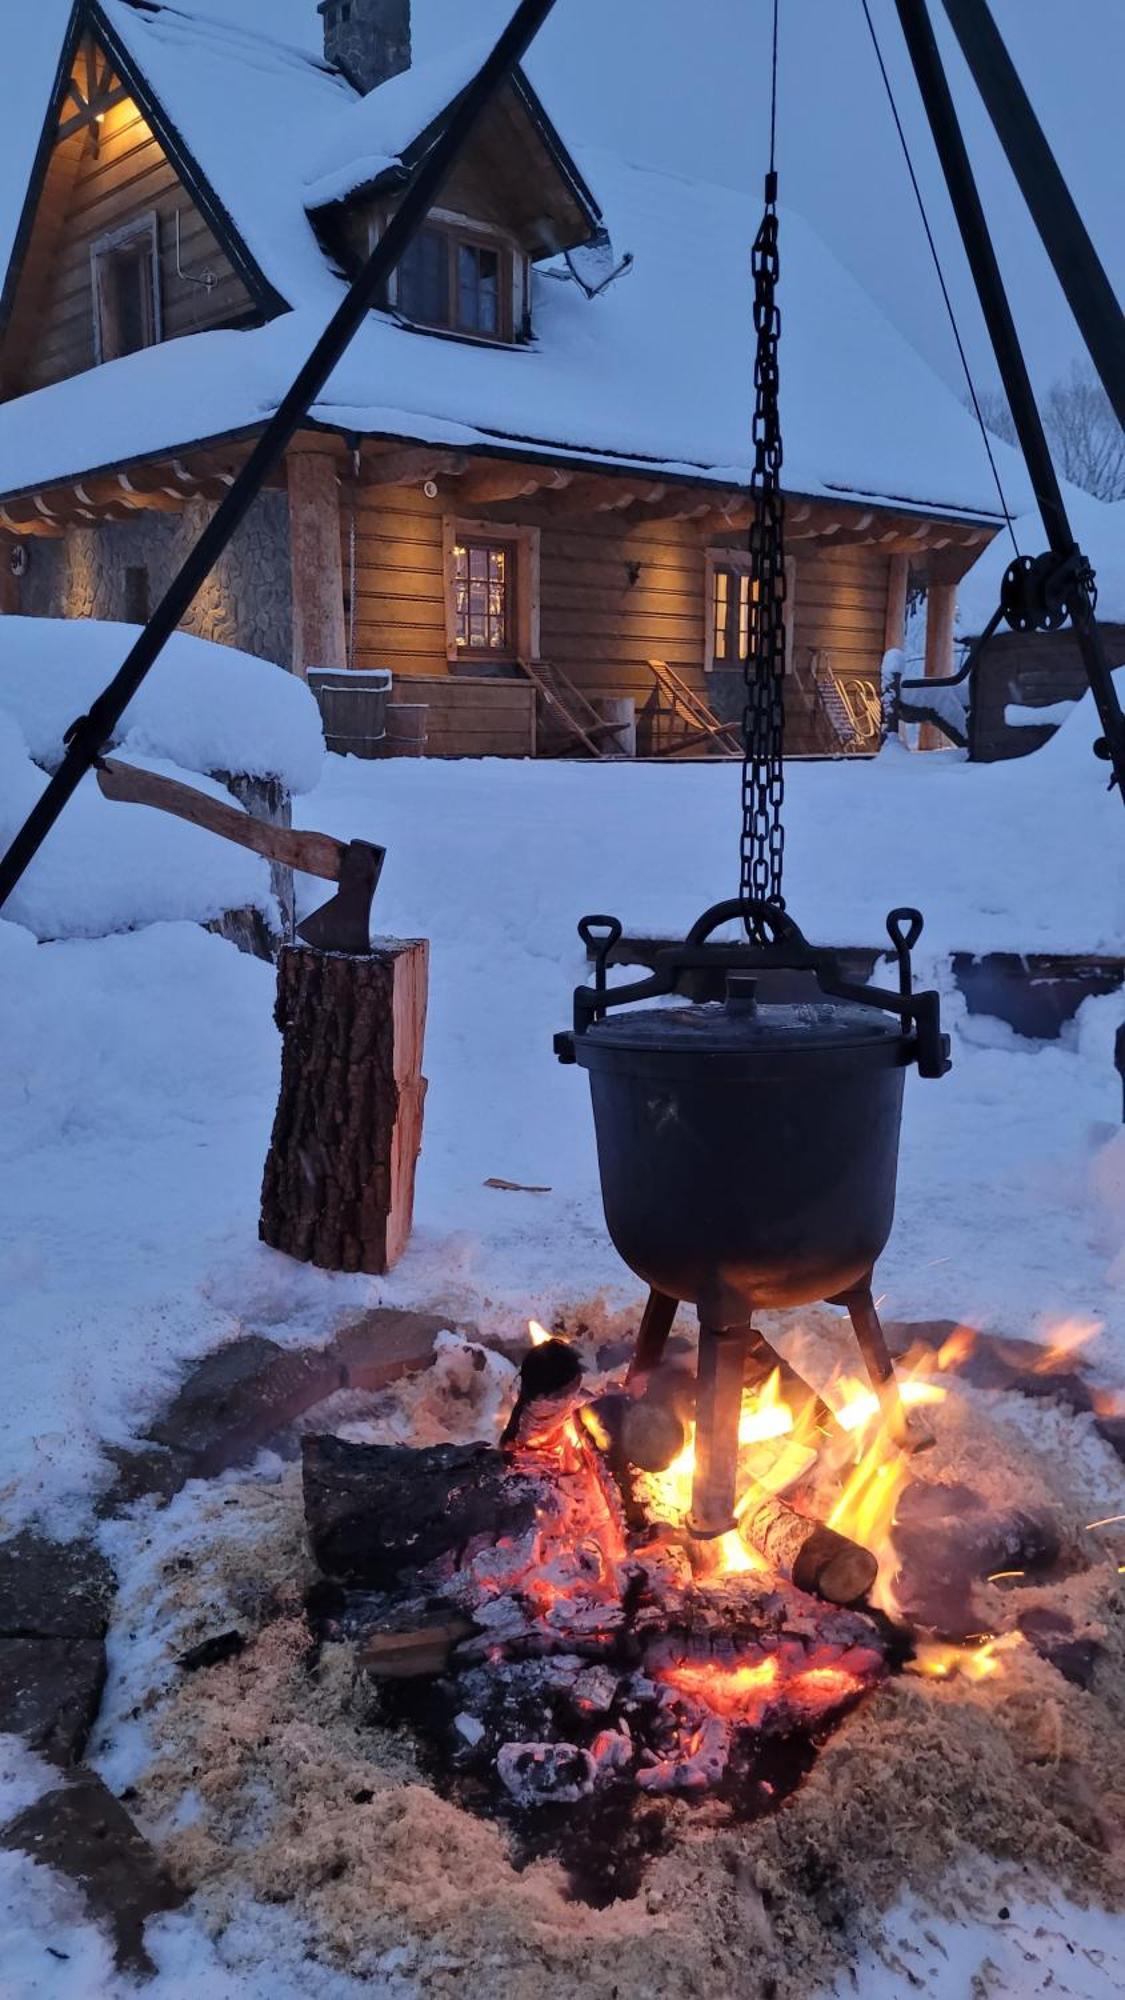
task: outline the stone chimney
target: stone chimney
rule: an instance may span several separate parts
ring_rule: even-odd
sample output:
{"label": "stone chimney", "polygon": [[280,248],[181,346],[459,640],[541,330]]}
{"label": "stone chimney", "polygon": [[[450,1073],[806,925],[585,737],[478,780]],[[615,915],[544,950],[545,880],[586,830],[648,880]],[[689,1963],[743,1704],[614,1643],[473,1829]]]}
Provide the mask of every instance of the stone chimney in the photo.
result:
{"label": "stone chimney", "polygon": [[318,10],[323,17],[325,56],[364,94],[411,66],[411,0],[319,0]]}

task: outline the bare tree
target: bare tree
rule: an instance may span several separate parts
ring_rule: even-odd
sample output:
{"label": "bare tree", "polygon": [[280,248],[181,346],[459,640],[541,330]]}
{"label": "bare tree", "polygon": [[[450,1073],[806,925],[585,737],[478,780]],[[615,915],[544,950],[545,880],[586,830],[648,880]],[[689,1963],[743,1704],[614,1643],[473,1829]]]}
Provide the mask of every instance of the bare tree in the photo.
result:
{"label": "bare tree", "polygon": [[[1056,380],[1047,392],[1042,405],[1043,423],[1059,470],[1068,480],[1106,502],[1125,498],[1125,434],[1094,371],[1086,364],[1073,362],[1068,376]],[[1016,430],[1005,398],[999,390],[980,393],[979,402],[988,429],[1010,444],[1017,444]]]}

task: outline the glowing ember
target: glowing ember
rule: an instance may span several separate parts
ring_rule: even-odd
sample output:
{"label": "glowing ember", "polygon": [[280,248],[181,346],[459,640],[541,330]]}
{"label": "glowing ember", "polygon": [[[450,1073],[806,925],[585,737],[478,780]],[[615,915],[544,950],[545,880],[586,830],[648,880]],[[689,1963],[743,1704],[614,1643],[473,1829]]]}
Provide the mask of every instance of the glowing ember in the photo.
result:
{"label": "glowing ember", "polygon": [[539,1322],[533,1318],[528,1321],[528,1332],[532,1346],[538,1346],[548,1343],[554,1336]]}
{"label": "glowing ember", "polygon": [[729,1711],[747,1706],[760,1699],[763,1692],[776,1686],[781,1671],[778,1655],[772,1654],[753,1664],[745,1663],[730,1668],[711,1663],[697,1665],[687,1663],[661,1671],[660,1680],[702,1700],[710,1707]]}

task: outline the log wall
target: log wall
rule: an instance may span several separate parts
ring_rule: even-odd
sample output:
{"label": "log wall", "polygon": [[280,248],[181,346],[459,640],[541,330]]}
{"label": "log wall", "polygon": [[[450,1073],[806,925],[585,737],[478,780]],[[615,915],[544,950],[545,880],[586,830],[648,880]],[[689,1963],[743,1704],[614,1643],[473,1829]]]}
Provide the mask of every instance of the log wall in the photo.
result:
{"label": "log wall", "polygon": [[[90,249],[99,238],[154,211],[158,221],[163,339],[245,319],[253,310],[252,298],[177,176],[135,103],[128,97],[105,112],[96,154],[88,138],[74,177],[49,176],[33,229],[25,271],[29,283],[36,282],[38,267],[35,239],[41,232],[52,239],[53,250],[35,326],[20,368],[19,387],[28,391],[78,373],[96,364]],[[176,214],[180,219],[180,268],[197,276],[209,269],[217,280],[210,290],[176,274]],[[65,202],[61,217],[50,205]]]}
{"label": "log wall", "polygon": [[[654,691],[648,660],[665,659],[700,695],[705,694],[705,551],[717,545],[690,523],[660,518],[635,523],[613,513],[571,514],[529,501],[488,507],[468,503],[459,511],[454,490],[429,501],[418,487],[362,487],[356,505],[356,665],[389,668],[396,678],[396,699],[426,699],[426,681],[450,682],[442,546],[443,515],[493,520],[499,533],[518,525],[539,528],[541,658],[558,667],[591,699],[632,696],[640,709]],[[876,549],[797,543],[795,548],[794,673],[789,700],[792,752],[829,749],[806,676],[814,652],[826,657],[834,672],[878,678],[885,640],[892,558]],[[475,740],[485,728],[484,705],[510,703],[510,683],[482,681],[478,672],[473,699],[446,692],[430,728],[429,753],[458,754],[454,710],[468,733],[464,754],[482,754]],[[518,746],[490,746],[488,754],[528,754],[522,739]],[[345,563],[349,528],[345,501]]]}

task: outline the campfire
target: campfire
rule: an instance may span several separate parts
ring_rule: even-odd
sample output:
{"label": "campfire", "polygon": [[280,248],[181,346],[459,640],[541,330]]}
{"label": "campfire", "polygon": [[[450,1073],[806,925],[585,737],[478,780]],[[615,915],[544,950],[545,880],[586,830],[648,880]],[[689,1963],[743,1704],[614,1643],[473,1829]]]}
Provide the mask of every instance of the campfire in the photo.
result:
{"label": "campfire", "polygon": [[[626,1894],[642,1851],[607,1856],[652,1800],[713,1801],[742,1821],[770,1812],[800,1783],[832,1729],[874,1688],[900,1670],[939,1677],[999,1675],[1019,1632],[999,1639],[980,1628],[974,1589],[989,1578],[1057,1574],[1065,1555],[1059,1526],[1042,1510],[996,1509],[966,1487],[920,1479],[878,1396],[844,1373],[796,1396],[778,1364],[744,1389],[740,1408],[736,1527],[714,1538],[695,1535],[690,1521],[695,1466],[694,1377],[676,1356],[646,1377],[584,1371],[578,1347],[532,1322],[514,1399],[496,1444],[370,1445],[319,1432],[303,1438],[303,1491],[311,1544],[323,1577],[308,1606],[319,1637],[352,1644],[357,1667],[380,1688],[383,1708],[427,1745],[430,1773],[458,1804],[516,1823],[530,1849],[563,1855],[578,1893],[599,1902]],[[958,1336],[910,1358],[899,1386],[908,1409],[933,1411],[965,1346]]]}

